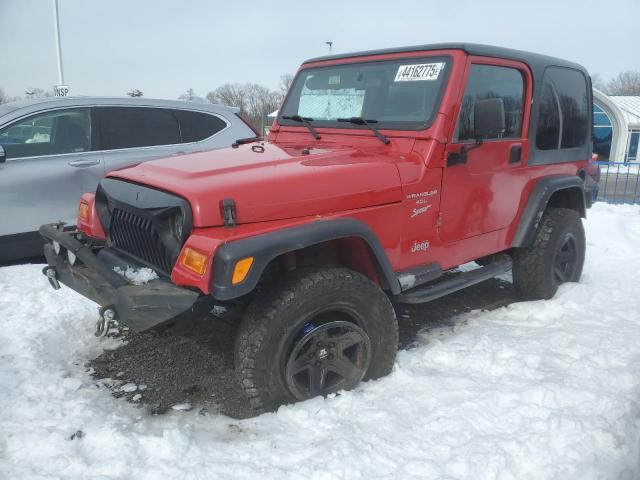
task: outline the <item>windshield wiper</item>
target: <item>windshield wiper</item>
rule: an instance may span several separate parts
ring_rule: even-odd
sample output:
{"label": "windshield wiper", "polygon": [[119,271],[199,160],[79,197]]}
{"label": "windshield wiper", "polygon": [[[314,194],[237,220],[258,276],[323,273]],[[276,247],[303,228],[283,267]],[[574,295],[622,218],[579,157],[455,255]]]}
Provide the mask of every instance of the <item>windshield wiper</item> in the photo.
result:
{"label": "windshield wiper", "polygon": [[352,123],[358,125],[364,125],[368,127],[375,135],[379,139],[385,144],[389,144],[390,140],[386,136],[379,132],[376,128],[371,125],[371,123],[378,123],[378,121],[373,119],[368,119],[366,120],[361,117],[351,117],[349,118],[338,118],[337,121],[340,122],[345,122]]}
{"label": "windshield wiper", "polygon": [[262,141],[265,139],[261,136],[253,136],[255,137],[250,137],[238,139],[233,142],[231,146],[233,147],[231,148],[236,148],[241,145],[245,145],[244,144]]}
{"label": "windshield wiper", "polygon": [[299,115],[294,115],[290,116],[284,115],[280,118],[287,120],[291,120],[296,122],[303,123],[308,129],[314,138],[314,139],[318,140],[322,138],[313,127],[310,122],[313,121],[313,118],[307,117],[302,117]]}

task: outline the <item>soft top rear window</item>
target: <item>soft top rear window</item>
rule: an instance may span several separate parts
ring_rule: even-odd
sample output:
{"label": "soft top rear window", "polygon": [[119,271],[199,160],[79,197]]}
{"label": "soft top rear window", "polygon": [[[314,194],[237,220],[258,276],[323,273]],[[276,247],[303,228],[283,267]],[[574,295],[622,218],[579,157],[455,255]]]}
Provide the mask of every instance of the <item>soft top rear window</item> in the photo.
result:
{"label": "soft top rear window", "polygon": [[450,67],[450,58],[446,56],[426,56],[426,57],[355,63],[303,69],[297,76],[278,117],[278,124],[300,126],[300,122],[282,117],[300,116],[310,120],[313,126],[339,128],[363,128],[359,125],[338,121],[355,117],[375,122],[376,129],[420,130],[429,126],[437,111]]}
{"label": "soft top rear window", "polygon": [[586,78],[580,71],[562,67],[549,67],[545,71],[541,93],[536,136],[536,147],[541,150],[552,150],[574,148],[583,146],[588,139],[589,125],[592,120]]}

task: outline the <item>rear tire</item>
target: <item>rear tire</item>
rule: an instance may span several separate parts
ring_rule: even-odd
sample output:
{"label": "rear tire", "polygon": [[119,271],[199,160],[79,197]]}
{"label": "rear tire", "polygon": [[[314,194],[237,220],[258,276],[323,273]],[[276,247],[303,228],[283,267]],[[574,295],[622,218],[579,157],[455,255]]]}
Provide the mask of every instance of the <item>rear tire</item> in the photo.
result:
{"label": "rear tire", "polygon": [[577,282],[581,276],[585,255],[585,234],[581,219],[575,210],[563,208],[548,208],[544,213],[538,226],[533,242],[530,246],[516,249],[512,252],[513,262],[513,281],[517,296],[523,300],[549,299],[554,296],[560,284],[567,282]]}
{"label": "rear tire", "polygon": [[359,381],[378,378],[390,373],[394,363],[398,342],[398,328],[394,310],[387,296],[377,285],[361,274],[344,268],[321,268],[296,271],[257,297],[249,307],[239,328],[235,353],[236,370],[252,408],[258,412],[275,410],[280,405],[355,387]]}

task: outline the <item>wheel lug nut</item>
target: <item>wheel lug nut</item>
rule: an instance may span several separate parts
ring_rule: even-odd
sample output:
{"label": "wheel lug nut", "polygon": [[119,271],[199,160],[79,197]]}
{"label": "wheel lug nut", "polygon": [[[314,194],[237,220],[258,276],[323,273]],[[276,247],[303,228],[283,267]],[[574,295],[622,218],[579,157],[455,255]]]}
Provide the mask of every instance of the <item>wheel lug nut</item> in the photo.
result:
{"label": "wheel lug nut", "polygon": [[328,343],[328,346],[331,348],[335,347],[335,342],[332,342]]}
{"label": "wheel lug nut", "polygon": [[328,359],[332,360],[334,359],[334,355],[333,354],[329,354],[328,357]]}
{"label": "wheel lug nut", "polygon": [[321,364],[321,363],[319,360],[315,362],[315,366],[320,366]]}

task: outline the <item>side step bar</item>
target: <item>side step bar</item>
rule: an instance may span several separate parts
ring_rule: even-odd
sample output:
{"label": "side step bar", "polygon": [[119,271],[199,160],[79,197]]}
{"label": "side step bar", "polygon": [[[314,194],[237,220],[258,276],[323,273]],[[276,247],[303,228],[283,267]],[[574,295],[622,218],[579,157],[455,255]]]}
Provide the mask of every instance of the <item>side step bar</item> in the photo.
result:
{"label": "side step bar", "polygon": [[449,294],[484,281],[493,278],[510,270],[512,265],[511,258],[507,255],[497,257],[495,261],[485,266],[470,271],[457,273],[447,276],[435,282],[416,288],[411,289],[393,298],[400,303],[416,304],[426,303]]}

